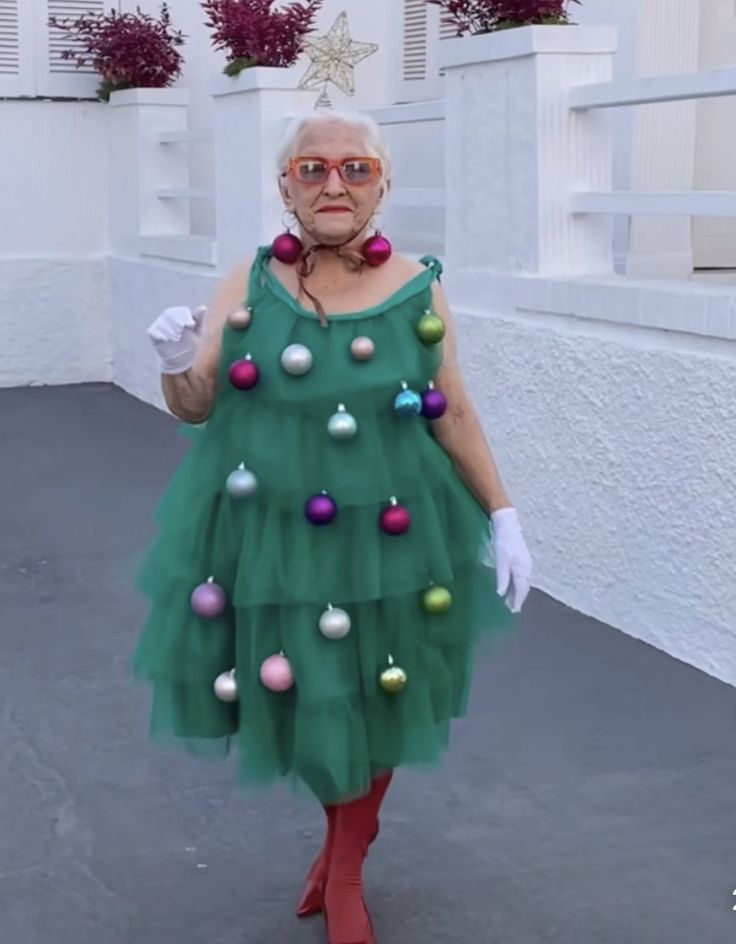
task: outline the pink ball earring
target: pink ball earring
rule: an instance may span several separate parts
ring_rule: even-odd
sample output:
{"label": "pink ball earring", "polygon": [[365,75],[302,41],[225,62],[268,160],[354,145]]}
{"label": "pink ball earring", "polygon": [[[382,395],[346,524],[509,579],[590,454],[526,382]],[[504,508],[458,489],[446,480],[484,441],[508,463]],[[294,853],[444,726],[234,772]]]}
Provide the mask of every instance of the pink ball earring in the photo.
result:
{"label": "pink ball earring", "polygon": [[284,222],[285,232],[277,236],[272,243],[272,254],[278,261],[286,265],[294,265],[301,258],[304,248],[302,241],[295,235],[291,231],[291,227],[288,223]]}

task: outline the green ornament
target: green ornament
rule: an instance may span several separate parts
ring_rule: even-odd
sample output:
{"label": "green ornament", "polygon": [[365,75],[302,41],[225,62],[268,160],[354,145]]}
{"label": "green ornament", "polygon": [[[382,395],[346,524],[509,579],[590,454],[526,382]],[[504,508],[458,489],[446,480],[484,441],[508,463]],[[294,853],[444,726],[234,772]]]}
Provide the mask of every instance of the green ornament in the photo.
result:
{"label": "green ornament", "polygon": [[425,591],[422,598],[422,603],[426,612],[435,615],[446,613],[451,608],[452,602],[452,596],[447,588],[440,586],[433,586]]}
{"label": "green ornament", "polygon": [[439,343],[443,338],[445,334],[445,325],[442,319],[428,310],[419,320],[416,326],[416,332],[420,340],[426,345],[433,345]]}

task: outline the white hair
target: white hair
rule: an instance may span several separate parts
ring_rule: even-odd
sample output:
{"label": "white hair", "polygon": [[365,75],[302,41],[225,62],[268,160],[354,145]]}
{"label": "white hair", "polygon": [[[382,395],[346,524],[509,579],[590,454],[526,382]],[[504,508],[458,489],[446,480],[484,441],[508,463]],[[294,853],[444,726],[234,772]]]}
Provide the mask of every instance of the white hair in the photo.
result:
{"label": "white hair", "polygon": [[388,147],[382,136],[379,126],[371,117],[361,113],[335,110],[326,110],[314,112],[294,120],[288,128],[277,151],[277,168],[279,176],[283,174],[290,159],[296,155],[295,151],[302,136],[312,128],[338,123],[359,131],[364,137],[368,152],[366,156],[375,156],[381,160],[383,167],[383,180],[390,185],[391,175],[391,159]]}

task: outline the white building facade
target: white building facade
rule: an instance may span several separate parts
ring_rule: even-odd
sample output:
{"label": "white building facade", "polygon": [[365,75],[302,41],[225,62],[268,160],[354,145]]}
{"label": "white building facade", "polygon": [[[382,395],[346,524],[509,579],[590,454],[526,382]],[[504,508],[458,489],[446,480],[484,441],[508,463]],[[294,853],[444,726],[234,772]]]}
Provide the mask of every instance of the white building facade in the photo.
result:
{"label": "white building facade", "polygon": [[[323,32],[346,10],[354,39],[378,44],[380,51],[357,66],[355,99],[329,88],[332,103],[370,111],[383,127],[395,158],[394,193],[385,226],[397,246],[411,253],[435,252],[447,261],[445,284],[460,323],[461,351],[469,385],[534,549],[537,585],[558,599],[736,685],[736,357],[736,186],[732,134],[736,104],[736,9],[730,0],[588,0],[576,13],[580,27],[516,30],[490,37],[444,39],[436,10],[417,0],[327,0],[318,28]],[[289,70],[253,70],[234,80],[221,75],[224,57],[212,51],[198,3],[170,0],[173,21],[188,35],[186,69],[174,90],[118,92],[108,105],[93,101],[95,77],[70,72],[45,24],[47,16],[103,6],[98,0],[0,0],[0,210],[1,385],[108,381],[161,406],[156,370],[144,329],[167,304],[207,302],[220,271],[278,230],[280,215],[271,156],[287,119],[315,108],[317,93],[297,89],[308,63]]]}

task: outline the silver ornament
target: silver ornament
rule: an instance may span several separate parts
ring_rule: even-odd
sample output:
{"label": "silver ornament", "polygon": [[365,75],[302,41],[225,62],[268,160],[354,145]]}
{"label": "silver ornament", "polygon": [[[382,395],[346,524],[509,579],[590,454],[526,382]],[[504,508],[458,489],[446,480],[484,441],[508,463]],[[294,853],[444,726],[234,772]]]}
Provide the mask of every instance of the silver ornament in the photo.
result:
{"label": "silver ornament", "polygon": [[281,365],[286,372],[293,376],[301,376],[307,373],[311,369],[313,362],[313,356],[310,350],[305,345],[299,344],[291,344],[281,353]]}
{"label": "silver ornament", "polygon": [[238,693],[236,677],[236,670],[232,669],[219,675],[216,679],[213,686],[216,697],[223,702],[231,703],[237,701],[238,697]]}
{"label": "silver ornament", "polygon": [[331,416],[328,422],[328,432],[331,437],[337,440],[347,440],[353,438],[357,433],[357,422],[354,416],[347,411],[344,404],[339,404],[337,412]]}
{"label": "silver ornament", "polygon": [[351,354],[354,359],[360,361],[367,361],[371,359],[375,352],[375,344],[369,337],[363,336],[359,336],[352,341],[350,348]]}
{"label": "silver ornament", "polygon": [[350,632],[351,626],[351,621],[349,616],[345,610],[328,605],[328,609],[323,612],[320,618],[319,625],[320,632],[328,639],[333,640],[338,640],[343,638]]}
{"label": "silver ornament", "polygon": [[233,498],[241,498],[253,496],[258,488],[258,484],[255,474],[246,469],[242,462],[237,469],[230,473],[226,481],[226,490]]}

